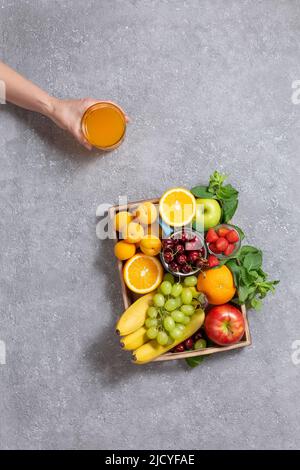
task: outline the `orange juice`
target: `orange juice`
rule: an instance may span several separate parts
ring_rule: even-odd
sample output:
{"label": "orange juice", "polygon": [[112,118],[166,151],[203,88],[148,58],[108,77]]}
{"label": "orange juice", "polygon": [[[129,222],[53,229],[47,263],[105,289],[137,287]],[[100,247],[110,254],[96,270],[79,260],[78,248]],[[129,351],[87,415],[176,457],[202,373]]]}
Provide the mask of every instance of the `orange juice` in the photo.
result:
{"label": "orange juice", "polygon": [[87,109],[82,118],[82,130],[89,143],[94,146],[103,150],[110,150],[117,147],[122,141],[124,137],[126,129],[126,122],[124,113],[119,107],[111,103],[105,102],[100,102],[93,105]]}

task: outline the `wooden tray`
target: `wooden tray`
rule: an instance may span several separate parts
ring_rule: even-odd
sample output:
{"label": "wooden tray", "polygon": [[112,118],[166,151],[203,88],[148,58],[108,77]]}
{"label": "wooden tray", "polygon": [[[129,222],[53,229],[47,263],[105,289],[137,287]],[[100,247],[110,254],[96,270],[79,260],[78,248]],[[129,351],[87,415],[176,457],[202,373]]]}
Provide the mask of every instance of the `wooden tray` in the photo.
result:
{"label": "wooden tray", "polygon": [[[168,352],[154,359],[152,362],[182,359],[199,356],[223,352],[248,346],[252,344],[245,305],[241,305],[241,309],[245,322],[245,333],[242,339],[238,343],[228,346],[223,347],[219,346],[210,347],[194,351],[187,351],[180,353],[174,353]],[[133,202],[123,205],[118,205],[110,207],[108,211],[111,224],[111,228],[113,232],[113,237],[115,244],[118,240],[118,234],[114,231],[112,221],[116,213],[120,211],[134,211],[138,206],[140,204],[144,202],[151,202],[157,206],[160,200],[156,198],[157,199],[142,200]],[[125,284],[123,277],[123,263],[117,259],[117,265],[120,277],[122,296],[125,310],[139,297],[130,291]]]}

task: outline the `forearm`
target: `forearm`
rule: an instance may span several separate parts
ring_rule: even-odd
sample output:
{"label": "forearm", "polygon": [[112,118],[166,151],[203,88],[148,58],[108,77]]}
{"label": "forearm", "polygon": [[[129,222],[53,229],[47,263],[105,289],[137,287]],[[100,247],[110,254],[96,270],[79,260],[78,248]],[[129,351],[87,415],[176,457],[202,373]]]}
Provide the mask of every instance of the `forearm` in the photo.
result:
{"label": "forearm", "polygon": [[26,109],[38,112],[50,117],[53,112],[56,100],[43,90],[33,83],[22,76],[1,61],[0,64],[0,79],[5,83],[6,95],[6,101],[10,102]]}

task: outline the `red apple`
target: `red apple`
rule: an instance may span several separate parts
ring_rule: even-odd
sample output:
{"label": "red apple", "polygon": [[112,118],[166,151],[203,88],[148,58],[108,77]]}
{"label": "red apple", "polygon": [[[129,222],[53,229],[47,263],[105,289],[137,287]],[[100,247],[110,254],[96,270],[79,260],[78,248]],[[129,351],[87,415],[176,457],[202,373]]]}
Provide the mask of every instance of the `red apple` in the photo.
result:
{"label": "red apple", "polygon": [[206,334],[211,341],[221,346],[231,345],[240,341],[244,334],[245,328],[245,324],[243,316],[239,309],[230,304],[224,304],[211,308],[206,317],[204,327]]}

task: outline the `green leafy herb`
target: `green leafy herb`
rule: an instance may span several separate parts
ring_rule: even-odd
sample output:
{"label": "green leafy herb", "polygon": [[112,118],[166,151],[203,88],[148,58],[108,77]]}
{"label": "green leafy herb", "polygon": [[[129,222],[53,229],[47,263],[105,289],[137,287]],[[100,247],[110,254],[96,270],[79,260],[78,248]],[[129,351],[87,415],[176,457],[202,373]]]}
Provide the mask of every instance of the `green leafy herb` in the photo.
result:
{"label": "green leafy herb", "polygon": [[194,357],[191,357],[186,359],[186,363],[191,367],[193,368],[197,366],[203,362],[204,358],[204,356],[198,356]]}
{"label": "green leafy herb", "polygon": [[208,187],[206,186],[199,185],[191,189],[192,194],[196,197],[199,198],[216,198],[214,197],[216,196],[208,191]]}
{"label": "green leafy herb", "polygon": [[280,281],[272,281],[268,280],[268,274],[263,271],[262,266],[263,259],[261,250],[252,246],[244,245],[234,257],[224,262],[231,271],[233,275],[235,284],[237,288],[237,292],[238,296],[234,299],[234,302],[240,304],[245,304],[249,308],[260,309],[262,304],[261,300],[270,292],[275,292],[275,287]]}
{"label": "green leafy herb", "polygon": [[210,176],[209,185],[207,186],[200,185],[190,189],[196,198],[212,198],[218,200],[222,208],[222,216],[221,223],[226,223],[230,221],[236,211],[238,204],[238,191],[230,184],[223,184],[227,177],[227,176],[216,171]]}

